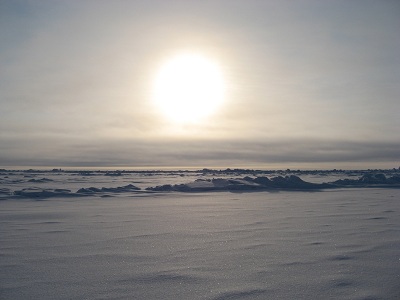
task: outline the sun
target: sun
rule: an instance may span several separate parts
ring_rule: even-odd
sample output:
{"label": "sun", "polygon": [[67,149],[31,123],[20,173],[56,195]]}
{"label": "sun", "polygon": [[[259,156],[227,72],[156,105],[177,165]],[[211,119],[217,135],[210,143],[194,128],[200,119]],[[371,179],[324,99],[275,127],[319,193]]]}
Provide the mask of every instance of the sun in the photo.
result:
{"label": "sun", "polygon": [[161,113],[170,120],[177,123],[196,123],[216,112],[224,100],[224,94],[225,86],[222,74],[217,63],[204,56],[196,54],[180,54],[170,59],[162,65],[155,79],[153,90],[153,99],[154,103]]}

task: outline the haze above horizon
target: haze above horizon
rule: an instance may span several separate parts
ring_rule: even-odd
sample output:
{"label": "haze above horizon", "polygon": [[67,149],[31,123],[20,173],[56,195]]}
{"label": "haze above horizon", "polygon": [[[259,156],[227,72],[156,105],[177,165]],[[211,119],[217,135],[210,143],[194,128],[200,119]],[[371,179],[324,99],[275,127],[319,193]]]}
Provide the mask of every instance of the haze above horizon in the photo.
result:
{"label": "haze above horizon", "polygon": [[282,169],[348,169],[397,168],[400,164],[400,58],[400,1],[254,1],[160,1],[5,1],[0,2],[0,158],[0,168],[29,166],[52,167],[110,168],[173,167],[238,167]]}

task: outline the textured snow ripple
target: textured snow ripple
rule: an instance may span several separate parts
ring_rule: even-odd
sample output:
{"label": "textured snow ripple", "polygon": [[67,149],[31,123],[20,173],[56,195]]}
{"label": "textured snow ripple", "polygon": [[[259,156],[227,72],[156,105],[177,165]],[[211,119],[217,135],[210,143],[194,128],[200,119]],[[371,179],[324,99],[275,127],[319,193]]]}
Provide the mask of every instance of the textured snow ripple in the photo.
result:
{"label": "textured snow ripple", "polygon": [[200,277],[191,275],[185,275],[180,273],[166,272],[155,272],[157,273],[143,275],[134,277],[127,279],[118,280],[119,282],[124,283],[133,283],[133,282],[141,284],[148,284],[152,285],[161,283],[162,284],[179,284],[188,283],[192,284],[199,283],[203,280]]}
{"label": "textured snow ripple", "polygon": [[264,289],[246,289],[248,290],[235,291],[231,291],[223,293],[211,299],[216,300],[227,300],[248,299],[268,299],[268,290]]}
{"label": "textured snow ripple", "polygon": [[[399,280],[400,276],[400,189],[358,187],[333,189],[315,192],[289,191],[250,193],[223,193],[217,192],[185,193],[173,192],[169,193],[149,192],[143,190],[122,192],[120,188],[132,184],[132,176],[86,176],[88,181],[57,180],[57,175],[45,175],[54,181],[39,184],[32,192],[48,191],[61,193],[49,201],[31,201],[29,197],[15,196],[0,202],[0,294],[2,299],[41,299],[45,300],[88,299],[174,299],[181,300],[274,299],[383,299],[400,300]],[[150,176],[146,184],[157,186],[165,181],[177,185],[182,178]],[[23,183],[14,183],[3,187],[11,192],[29,188],[26,178]],[[93,189],[85,198],[71,197],[68,193],[75,194],[80,188]],[[211,181],[196,181],[196,188],[210,183]],[[221,187],[224,183],[244,182],[216,180]],[[112,188],[114,192],[102,192],[103,187]],[[113,199],[102,199],[102,195],[111,195]],[[376,180],[384,180],[381,175]]]}

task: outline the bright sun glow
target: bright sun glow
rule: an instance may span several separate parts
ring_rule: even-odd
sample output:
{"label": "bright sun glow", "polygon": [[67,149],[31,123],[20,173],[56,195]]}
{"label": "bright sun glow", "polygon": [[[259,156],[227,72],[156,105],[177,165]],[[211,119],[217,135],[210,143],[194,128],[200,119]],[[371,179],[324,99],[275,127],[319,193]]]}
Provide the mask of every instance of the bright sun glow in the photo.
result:
{"label": "bright sun glow", "polygon": [[188,123],[197,122],[215,112],[222,102],[224,98],[224,84],[222,75],[217,65],[210,60],[202,56],[193,54],[183,54],[175,57],[165,63],[161,68],[156,78],[153,93],[153,99],[156,105],[166,117],[175,122],[180,123]]}

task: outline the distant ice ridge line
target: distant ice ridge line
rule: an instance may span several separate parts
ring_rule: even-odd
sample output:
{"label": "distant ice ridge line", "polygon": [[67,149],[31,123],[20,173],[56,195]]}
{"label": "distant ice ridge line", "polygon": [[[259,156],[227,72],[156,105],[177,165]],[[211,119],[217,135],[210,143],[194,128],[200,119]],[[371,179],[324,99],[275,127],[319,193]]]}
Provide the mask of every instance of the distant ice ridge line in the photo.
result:
{"label": "distant ice ridge line", "polygon": [[76,194],[71,192],[71,190],[67,189],[46,189],[34,187],[29,187],[31,188],[25,188],[21,190],[14,191],[14,196],[19,196],[27,198],[41,198],[60,197],[68,197],[80,196]]}
{"label": "distant ice ridge line", "polygon": [[212,179],[198,179],[191,183],[171,185],[169,184],[153,187],[146,188],[146,190],[153,191],[164,191],[190,192],[213,191],[240,191],[285,190],[317,190],[344,187],[385,187],[389,186],[400,187],[400,176],[393,176],[388,178],[383,174],[367,174],[358,179],[341,179],[333,182],[320,184],[307,182],[295,175],[274,177],[270,179],[267,177],[258,177],[254,178],[247,176],[241,179],[224,179],[220,178]]}
{"label": "distant ice ridge line", "polygon": [[[366,169],[352,170],[340,169],[318,170],[293,170],[289,169],[283,170],[247,169],[243,169],[237,168],[233,169],[229,168],[225,169],[210,169],[206,168],[193,170],[182,169],[178,170],[157,169],[151,170],[90,170],[81,169],[69,170],[58,169],[48,170],[40,169],[14,170],[0,169],[0,175],[21,174],[61,174],[63,173],[84,176],[93,176],[97,175],[112,176],[121,176],[125,174],[139,174],[153,176],[153,175],[182,173],[193,174],[193,173],[206,175],[229,175],[248,174],[246,175],[259,174],[271,175],[274,174],[285,174],[289,173],[297,175],[304,175],[311,174],[326,175],[334,173],[337,174],[351,175],[358,174],[375,174],[379,173],[392,174],[400,174],[400,166],[399,168],[385,169]],[[27,178],[30,175],[26,175]]]}
{"label": "distant ice ridge line", "polygon": [[87,188],[82,188],[77,191],[77,193],[84,194],[89,194],[105,192],[120,193],[125,192],[129,192],[141,190],[140,188],[135,186],[131,184],[127,184],[129,185],[113,188],[105,188],[107,187],[97,188],[93,187]]}
{"label": "distant ice ridge line", "polygon": [[[265,176],[254,177],[246,176],[242,178],[222,178],[202,179],[200,178],[188,183],[176,184],[168,184],[145,188],[144,190],[132,184],[118,187],[97,187],[81,188],[74,192],[69,189],[55,188],[56,189],[33,187],[24,188],[13,192],[7,188],[0,188],[0,194],[2,198],[13,195],[17,197],[34,198],[68,197],[99,196],[110,196],[114,193],[143,193],[166,192],[201,192],[224,191],[235,192],[258,191],[275,191],[284,190],[307,191],[311,190],[316,191],[325,189],[358,187],[365,188],[373,187],[396,188],[400,188],[400,175],[395,175],[387,178],[384,174],[379,173],[377,174],[365,174],[357,179],[340,179],[332,182],[324,183],[311,183],[303,180],[299,177],[295,175],[279,176],[269,178]],[[50,180],[39,179],[34,182],[46,182]]]}
{"label": "distant ice ridge line", "polygon": [[62,197],[75,197],[86,196],[95,194],[114,193],[120,193],[133,192],[141,190],[141,189],[131,184],[127,184],[129,185],[113,188],[105,188],[107,187],[97,188],[93,187],[87,188],[80,188],[77,192],[73,193],[70,189],[46,189],[35,187],[29,188],[25,188],[21,190],[14,191],[13,195],[29,198],[39,198]]}
{"label": "distant ice ridge line", "polygon": [[35,178],[28,180],[28,182],[42,183],[54,181],[51,179],[45,178],[37,179],[33,179]]}
{"label": "distant ice ridge line", "polygon": [[207,179],[198,179],[193,182],[185,184],[168,185],[164,185],[146,188],[146,190],[155,191],[168,191],[189,192],[212,191],[251,191],[277,189],[320,189],[332,187],[330,184],[322,183],[324,184],[318,184],[306,182],[294,175],[284,177],[280,176],[274,177],[270,179],[267,177],[260,177],[252,178],[248,176],[241,179],[225,179],[221,178]]}

